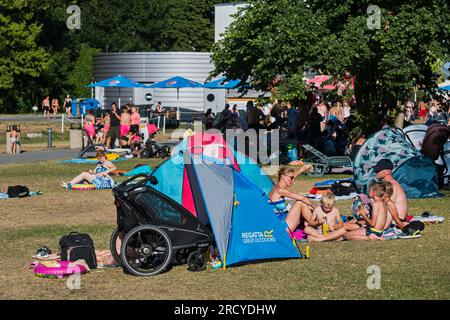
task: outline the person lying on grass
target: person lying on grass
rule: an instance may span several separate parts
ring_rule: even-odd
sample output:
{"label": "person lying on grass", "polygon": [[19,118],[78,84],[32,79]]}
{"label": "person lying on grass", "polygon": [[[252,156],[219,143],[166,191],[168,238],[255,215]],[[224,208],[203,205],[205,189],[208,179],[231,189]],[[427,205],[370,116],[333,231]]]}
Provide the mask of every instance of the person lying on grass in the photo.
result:
{"label": "person lying on grass", "polygon": [[345,237],[348,240],[386,240],[382,237],[387,218],[387,208],[384,201],[386,192],[384,183],[376,182],[370,185],[369,193],[369,197],[373,199],[371,214],[361,206],[358,213],[366,221],[366,225],[355,230],[346,232]]}
{"label": "person lying on grass", "polygon": [[[325,241],[342,240],[345,233],[345,229],[343,228],[343,224],[339,210],[334,206],[335,202],[335,198],[334,194],[330,192],[322,195],[321,202],[321,206],[316,207],[313,212],[313,218],[316,223],[315,225],[309,225],[305,226],[304,232],[308,235],[308,241]],[[320,229],[321,229],[323,225],[327,225],[329,229],[328,233],[323,234]]]}
{"label": "person lying on grass", "polygon": [[[300,224],[302,220],[314,225],[314,222],[311,209],[315,209],[317,205],[307,198],[289,190],[293,185],[294,179],[302,173],[312,169],[312,165],[306,165],[297,169],[286,167],[280,168],[278,175],[278,183],[273,188],[269,195],[269,199],[274,208],[274,212],[285,225],[288,233],[294,232]],[[286,204],[285,198],[296,200],[293,205]]]}
{"label": "person lying on grass", "polygon": [[65,187],[63,188],[71,189],[74,184],[77,184],[87,182],[95,185],[96,189],[109,189],[113,187],[114,183],[113,179],[108,174],[116,170],[116,166],[111,162],[106,159],[106,154],[102,151],[97,151],[96,157],[100,160],[94,170],[90,170],[87,172],[83,172],[69,182],[60,181],[60,186]]}

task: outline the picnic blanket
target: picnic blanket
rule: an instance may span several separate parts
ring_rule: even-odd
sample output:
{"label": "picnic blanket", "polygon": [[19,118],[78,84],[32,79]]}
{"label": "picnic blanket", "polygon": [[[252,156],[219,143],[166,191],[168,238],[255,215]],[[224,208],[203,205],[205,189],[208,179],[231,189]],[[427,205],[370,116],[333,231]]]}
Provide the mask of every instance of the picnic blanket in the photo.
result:
{"label": "picnic blanket", "polygon": [[347,179],[343,179],[333,180],[335,179],[327,180],[315,183],[314,186],[315,187],[321,187],[330,186],[337,182],[352,182],[354,181],[353,178],[349,178]]}
{"label": "picnic blanket", "polygon": [[[0,199],[18,199],[17,197],[13,198],[9,198],[8,194],[6,193],[0,192]],[[30,191],[28,197],[34,196],[43,195],[43,193],[39,191],[33,192],[34,191]]]}
{"label": "picnic blanket", "polygon": [[123,176],[132,176],[143,173],[148,174],[149,174],[152,172],[152,168],[148,165],[140,165],[138,166],[137,166],[133,169],[130,171],[123,174]]}
{"label": "picnic blanket", "polygon": [[[354,192],[349,195],[343,196],[336,196],[335,199],[336,201],[349,200],[356,198],[358,195],[358,194]],[[314,194],[306,193],[302,195],[305,196],[312,200],[317,201],[321,200],[322,196],[322,194]],[[288,199],[291,200],[293,199]]]}
{"label": "picnic blanket", "polygon": [[432,215],[426,216],[420,215],[422,216],[415,216],[409,221],[419,221],[424,223],[425,224],[436,224],[443,223],[445,219],[446,218],[442,216],[438,216]]}
{"label": "picnic blanket", "polygon": [[[69,190],[74,191],[82,191],[99,190],[110,190],[114,187],[97,188],[94,184],[88,183],[79,183],[81,184],[76,184],[72,185],[71,189]],[[115,184],[117,184],[116,182]]]}
{"label": "picnic blanket", "polygon": [[[77,159],[62,160],[58,162],[61,164],[97,164],[98,162],[98,160],[97,159],[93,159],[75,158]],[[121,157],[118,158],[114,160],[110,160],[108,161],[115,162],[127,160],[127,158]]]}

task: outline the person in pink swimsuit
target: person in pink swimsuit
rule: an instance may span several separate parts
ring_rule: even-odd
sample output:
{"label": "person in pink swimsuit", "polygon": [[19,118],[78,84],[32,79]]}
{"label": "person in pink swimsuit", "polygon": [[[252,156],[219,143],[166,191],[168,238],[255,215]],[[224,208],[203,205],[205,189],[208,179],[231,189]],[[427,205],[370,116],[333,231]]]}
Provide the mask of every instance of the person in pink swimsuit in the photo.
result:
{"label": "person in pink swimsuit", "polygon": [[131,111],[131,126],[130,131],[136,130],[135,131],[135,132],[139,133],[141,118],[136,106],[132,106]]}
{"label": "person in pink swimsuit", "polygon": [[110,126],[110,116],[108,112],[103,116],[102,121],[102,122],[104,126],[104,137],[103,144],[105,144],[106,146],[107,142],[108,133]]}
{"label": "person in pink swimsuit", "polygon": [[89,137],[92,139],[94,138],[96,132],[95,129],[95,118],[92,113],[92,110],[89,110],[88,113],[85,118],[84,123],[84,128],[86,131]]}
{"label": "person in pink swimsuit", "polygon": [[130,108],[129,104],[126,104],[123,111],[122,110],[120,121],[120,130],[121,146],[123,145],[127,145],[127,141],[123,141],[122,137],[126,136],[126,137],[130,138],[128,136],[130,132],[131,126],[131,119]]}

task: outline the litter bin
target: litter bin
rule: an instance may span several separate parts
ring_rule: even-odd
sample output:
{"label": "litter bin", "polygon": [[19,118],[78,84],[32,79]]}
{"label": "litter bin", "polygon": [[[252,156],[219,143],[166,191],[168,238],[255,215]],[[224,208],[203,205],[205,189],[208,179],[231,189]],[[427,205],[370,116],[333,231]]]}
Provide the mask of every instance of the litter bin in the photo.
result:
{"label": "litter bin", "polygon": [[17,154],[21,153],[20,134],[20,126],[18,125],[7,125],[6,132],[6,153],[8,154],[12,154],[12,145],[10,137],[10,134],[13,129],[15,129],[18,134],[17,137],[18,144],[17,142],[16,146],[16,152]]}

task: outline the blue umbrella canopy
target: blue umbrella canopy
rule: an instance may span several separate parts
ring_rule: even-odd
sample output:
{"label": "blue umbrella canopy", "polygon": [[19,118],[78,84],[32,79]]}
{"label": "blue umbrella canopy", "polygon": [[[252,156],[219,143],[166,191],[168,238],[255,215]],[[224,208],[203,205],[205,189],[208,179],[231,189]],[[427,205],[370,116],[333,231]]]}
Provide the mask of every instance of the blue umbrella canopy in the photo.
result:
{"label": "blue umbrella canopy", "polygon": [[179,100],[179,89],[182,88],[203,88],[203,85],[199,83],[189,79],[183,77],[177,76],[170,78],[153,84],[148,86],[144,86],[147,88],[170,88],[177,89],[177,100]]}
{"label": "blue umbrella canopy", "polygon": [[209,82],[206,82],[203,86],[204,88],[215,89],[232,89],[238,86],[240,82],[240,80],[227,80],[226,76]]}
{"label": "blue umbrella canopy", "polygon": [[199,88],[203,87],[202,84],[186,78],[178,76],[173,77],[153,84],[145,87],[150,88],[177,88],[175,89],[184,88]]}
{"label": "blue umbrella canopy", "polygon": [[145,85],[141,83],[135,81],[131,79],[125,77],[121,75],[120,75],[110,78],[94,83],[88,85],[87,87],[109,87],[128,88],[145,87]]}
{"label": "blue umbrella canopy", "polygon": [[128,78],[121,75],[117,75],[117,76],[110,78],[94,83],[88,85],[87,87],[115,87],[119,88],[119,94],[118,103],[120,109],[121,101],[120,92],[120,88],[143,88],[146,86],[145,85],[134,80]]}

